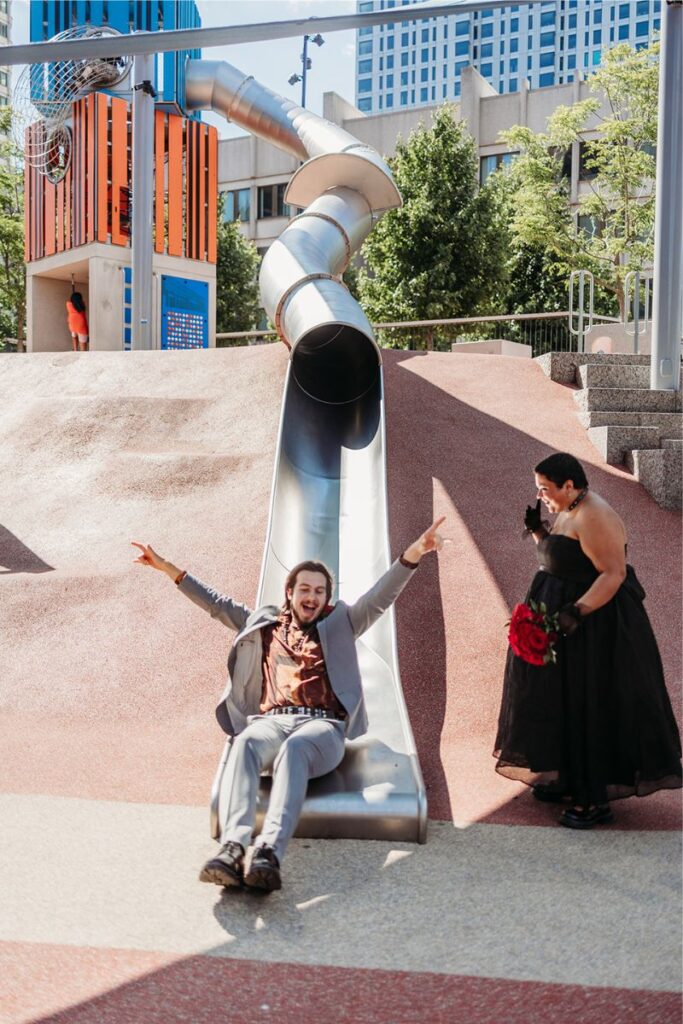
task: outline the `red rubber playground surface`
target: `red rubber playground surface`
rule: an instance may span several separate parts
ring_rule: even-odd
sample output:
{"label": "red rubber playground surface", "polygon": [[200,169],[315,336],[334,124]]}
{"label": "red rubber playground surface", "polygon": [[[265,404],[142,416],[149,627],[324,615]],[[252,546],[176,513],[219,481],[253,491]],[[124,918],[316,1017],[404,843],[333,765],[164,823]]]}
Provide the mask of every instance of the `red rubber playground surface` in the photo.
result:
{"label": "red rubber playground surface", "polygon": [[571,390],[549,381],[533,361],[489,356],[385,352],[389,506],[392,550],[397,553],[439,514],[453,543],[423,565],[396,607],[403,688],[428,790],[430,827],[427,845],[295,840],[285,863],[283,892],[264,898],[199,885],[196,872],[214,847],[208,835],[208,792],[223,740],[213,718],[230,635],[177,594],[168,580],[132,564],[131,539],[152,543],[163,555],[241,600],[254,601],[265,534],[286,351],[274,346],[205,352],[46,354],[0,358],[0,475],[6,499],[0,529],[2,821],[5,840],[0,846],[0,1022],[256,1021],[367,1022],[672,1022],[680,1020],[680,794],[665,793],[615,804],[615,825],[579,835],[557,827],[557,809],[534,802],[525,788],[496,776],[491,759],[510,607],[522,597],[535,566],[533,547],[521,537],[520,514],[534,495],[532,466],[552,449],[570,450],[585,463],[591,485],[616,507],[628,525],[629,557],[644,585],[674,707],[680,709],[680,516],[662,510],[626,472],[603,464],[576,418]]}

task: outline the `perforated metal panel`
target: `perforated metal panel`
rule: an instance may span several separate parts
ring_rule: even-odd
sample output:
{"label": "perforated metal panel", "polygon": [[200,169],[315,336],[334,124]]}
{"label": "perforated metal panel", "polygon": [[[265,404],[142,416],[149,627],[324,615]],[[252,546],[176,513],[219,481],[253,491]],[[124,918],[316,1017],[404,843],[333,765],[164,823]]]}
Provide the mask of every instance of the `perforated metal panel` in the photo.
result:
{"label": "perforated metal panel", "polygon": [[191,349],[208,347],[208,283],[164,275],[162,279],[162,302],[161,349]]}

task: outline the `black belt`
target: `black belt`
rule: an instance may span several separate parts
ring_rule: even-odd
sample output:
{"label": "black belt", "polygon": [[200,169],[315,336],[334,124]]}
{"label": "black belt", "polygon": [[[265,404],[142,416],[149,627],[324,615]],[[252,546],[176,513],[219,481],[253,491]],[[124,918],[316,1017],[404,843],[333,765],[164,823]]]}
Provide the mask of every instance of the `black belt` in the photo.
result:
{"label": "black belt", "polygon": [[313,708],[302,706],[284,706],[273,708],[264,713],[266,716],[281,715],[304,715],[309,717],[340,720],[340,716],[338,713],[319,708]]}

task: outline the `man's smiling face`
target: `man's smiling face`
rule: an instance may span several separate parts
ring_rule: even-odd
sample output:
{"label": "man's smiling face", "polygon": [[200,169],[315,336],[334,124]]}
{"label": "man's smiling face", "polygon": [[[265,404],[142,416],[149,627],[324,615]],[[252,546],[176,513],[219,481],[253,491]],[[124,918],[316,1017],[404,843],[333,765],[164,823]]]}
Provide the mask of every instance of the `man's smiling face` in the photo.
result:
{"label": "man's smiling face", "polygon": [[311,625],[320,615],[324,609],[327,601],[327,579],[322,573],[303,570],[298,573],[293,589],[287,590],[287,595],[293,615],[300,625],[304,626]]}

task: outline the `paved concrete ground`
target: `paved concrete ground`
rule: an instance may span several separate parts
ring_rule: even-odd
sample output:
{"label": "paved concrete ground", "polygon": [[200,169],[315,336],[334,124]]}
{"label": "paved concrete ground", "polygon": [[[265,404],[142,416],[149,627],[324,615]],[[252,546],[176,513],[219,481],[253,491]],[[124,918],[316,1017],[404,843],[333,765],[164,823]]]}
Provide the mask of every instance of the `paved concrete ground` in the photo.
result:
{"label": "paved concrete ground", "polygon": [[619,510],[629,527],[629,554],[644,584],[675,707],[680,701],[680,571],[666,563],[680,544],[680,516],[661,510],[625,472],[601,464],[577,420],[570,390],[551,382],[530,362],[502,357],[386,353],[389,496],[392,547],[397,552],[437,514],[446,514],[452,545],[423,568],[397,606],[401,675],[428,791],[431,820],[428,845],[295,840],[285,864],[285,889],[267,898],[221,891],[195,881],[199,866],[214,848],[208,837],[207,794],[222,742],[212,717],[230,635],[183,600],[166,580],[132,565],[127,541],[140,539],[241,600],[253,601],[263,543],[285,360],[284,348],[265,347],[218,352],[0,356],[0,481],[7,500],[0,523],[0,701],[0,821],[0,1022],[113,1022],[296,1021],[410,1024],[419,1022],[672,1024],[680,1020],[680,800],[673,792],[615,804],[616,825],[583,835],[556,827],[557,808],[536,804],[524,788],[495,776],[491,759],[509,609],[523,594],[534,567],[534,553],[520,537],[520,513],[533,494],[532,466],[553,448],[572,450],[586,464],[591,484]]}

